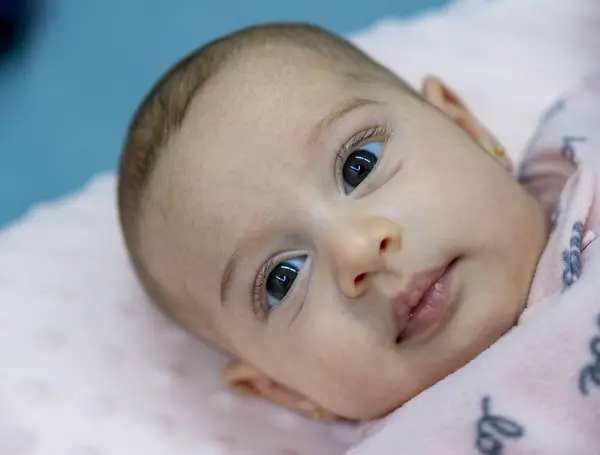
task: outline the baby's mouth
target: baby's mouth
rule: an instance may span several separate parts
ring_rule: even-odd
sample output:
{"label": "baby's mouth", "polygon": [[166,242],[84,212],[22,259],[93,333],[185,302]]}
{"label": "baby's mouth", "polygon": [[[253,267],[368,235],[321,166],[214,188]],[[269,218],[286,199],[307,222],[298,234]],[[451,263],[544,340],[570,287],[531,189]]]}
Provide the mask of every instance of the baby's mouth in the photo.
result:
{"label": "baby's mouth", "polygon": [[454,259],[445,266],[421,272],[415,276],[407,289],[394,299],[393,308],[394,317],[397,322],[398,332],[396,343],[410,339],[424,332],[441,320],[450,303],[453,278],[453,272],[459,259]]}

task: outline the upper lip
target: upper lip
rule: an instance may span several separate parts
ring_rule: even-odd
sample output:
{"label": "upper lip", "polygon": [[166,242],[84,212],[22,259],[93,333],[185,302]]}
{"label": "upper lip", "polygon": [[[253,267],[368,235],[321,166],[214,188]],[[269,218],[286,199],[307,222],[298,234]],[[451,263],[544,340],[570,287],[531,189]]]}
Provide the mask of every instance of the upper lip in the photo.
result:
{"label": "upper lip", "polygon": [[412,311],[421,301],[426,293],[442,276],[449,267],[451,262],[443,266],[419,272],[412,277],[408,286],[394,298],[392,307],[393,315],[398,327],[397,337],[399,338],[407,323],[410,318]]}

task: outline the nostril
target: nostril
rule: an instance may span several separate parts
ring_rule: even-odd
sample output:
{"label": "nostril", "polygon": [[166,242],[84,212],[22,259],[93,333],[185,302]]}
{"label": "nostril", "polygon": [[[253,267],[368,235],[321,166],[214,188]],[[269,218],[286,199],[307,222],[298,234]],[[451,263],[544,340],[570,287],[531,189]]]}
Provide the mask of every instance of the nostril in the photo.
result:
{"label": "nostril", "polygon": [[354,282],[355,286],[357,286],[361,284],[365,279],[366,278],[366,274],[364,273],[362,273],[355,278]]}
{"label": "nostril", "polygon": [[388,248],[389,247],[390,241],[388,238],[384,238],[380,243],[380,251],[381,251],[385,252]]}

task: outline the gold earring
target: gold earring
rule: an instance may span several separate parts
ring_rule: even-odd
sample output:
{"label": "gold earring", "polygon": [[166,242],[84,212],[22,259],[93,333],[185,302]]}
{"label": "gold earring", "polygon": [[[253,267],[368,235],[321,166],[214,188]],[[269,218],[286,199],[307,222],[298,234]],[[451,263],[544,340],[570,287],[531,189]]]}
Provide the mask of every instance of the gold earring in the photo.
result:
{"label": "gold earring", "polygon": [[314,410],[313,413],[313,418],[317,420],[318,420],[322,419],[324,415],[324,411],[322,407],[317,405]]}
{"label": "gold earring", "polygon": [[501,158],[505,156],[505,150],[503,146],[502,145],[498,145],[494,148],[493,153],[493,155],[498,158]]}

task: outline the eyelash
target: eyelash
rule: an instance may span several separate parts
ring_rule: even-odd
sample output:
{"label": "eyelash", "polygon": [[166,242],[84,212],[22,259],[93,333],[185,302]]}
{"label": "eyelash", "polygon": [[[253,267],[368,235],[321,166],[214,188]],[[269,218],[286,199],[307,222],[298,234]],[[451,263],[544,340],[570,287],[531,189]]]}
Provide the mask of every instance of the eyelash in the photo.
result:
{"label": "eyelash", "polygon": [[[381,137],[384,142],[388,140],[391,134],[389,124],[385,123],[377,126],[372,126],[355,135],[343,145],[337,153],[335,166],[337,177],[341,176],[343,165],[348,156],[361,144],[375,137]],[[283,258],[280,256],[272,256],[259,271],[253,287],[253,310],[257,316],[264,317],[266,313],[264,302],[264,288],[269,275],[277,265]]]}
{"label": "eyelash", "polygon": [[265,312],[266,312],[264,302],[264,288],[266,284],[266,281],[269,275],[281,259],[279,256],[274,256],[268,260],[266,264],[259,270],[253,289],[253,310],[257,316],[264,316]]}
{"label": "eyelash", "polygon": [[385,144],[391,135],[391,130],[386,122],[381,125],[372,126],[355,135],[343,145],[337,153],[335,170],[338,181],[341,177],[344,163],[351,153],[353,153],[358,146],[376,137],[380,137]]}

